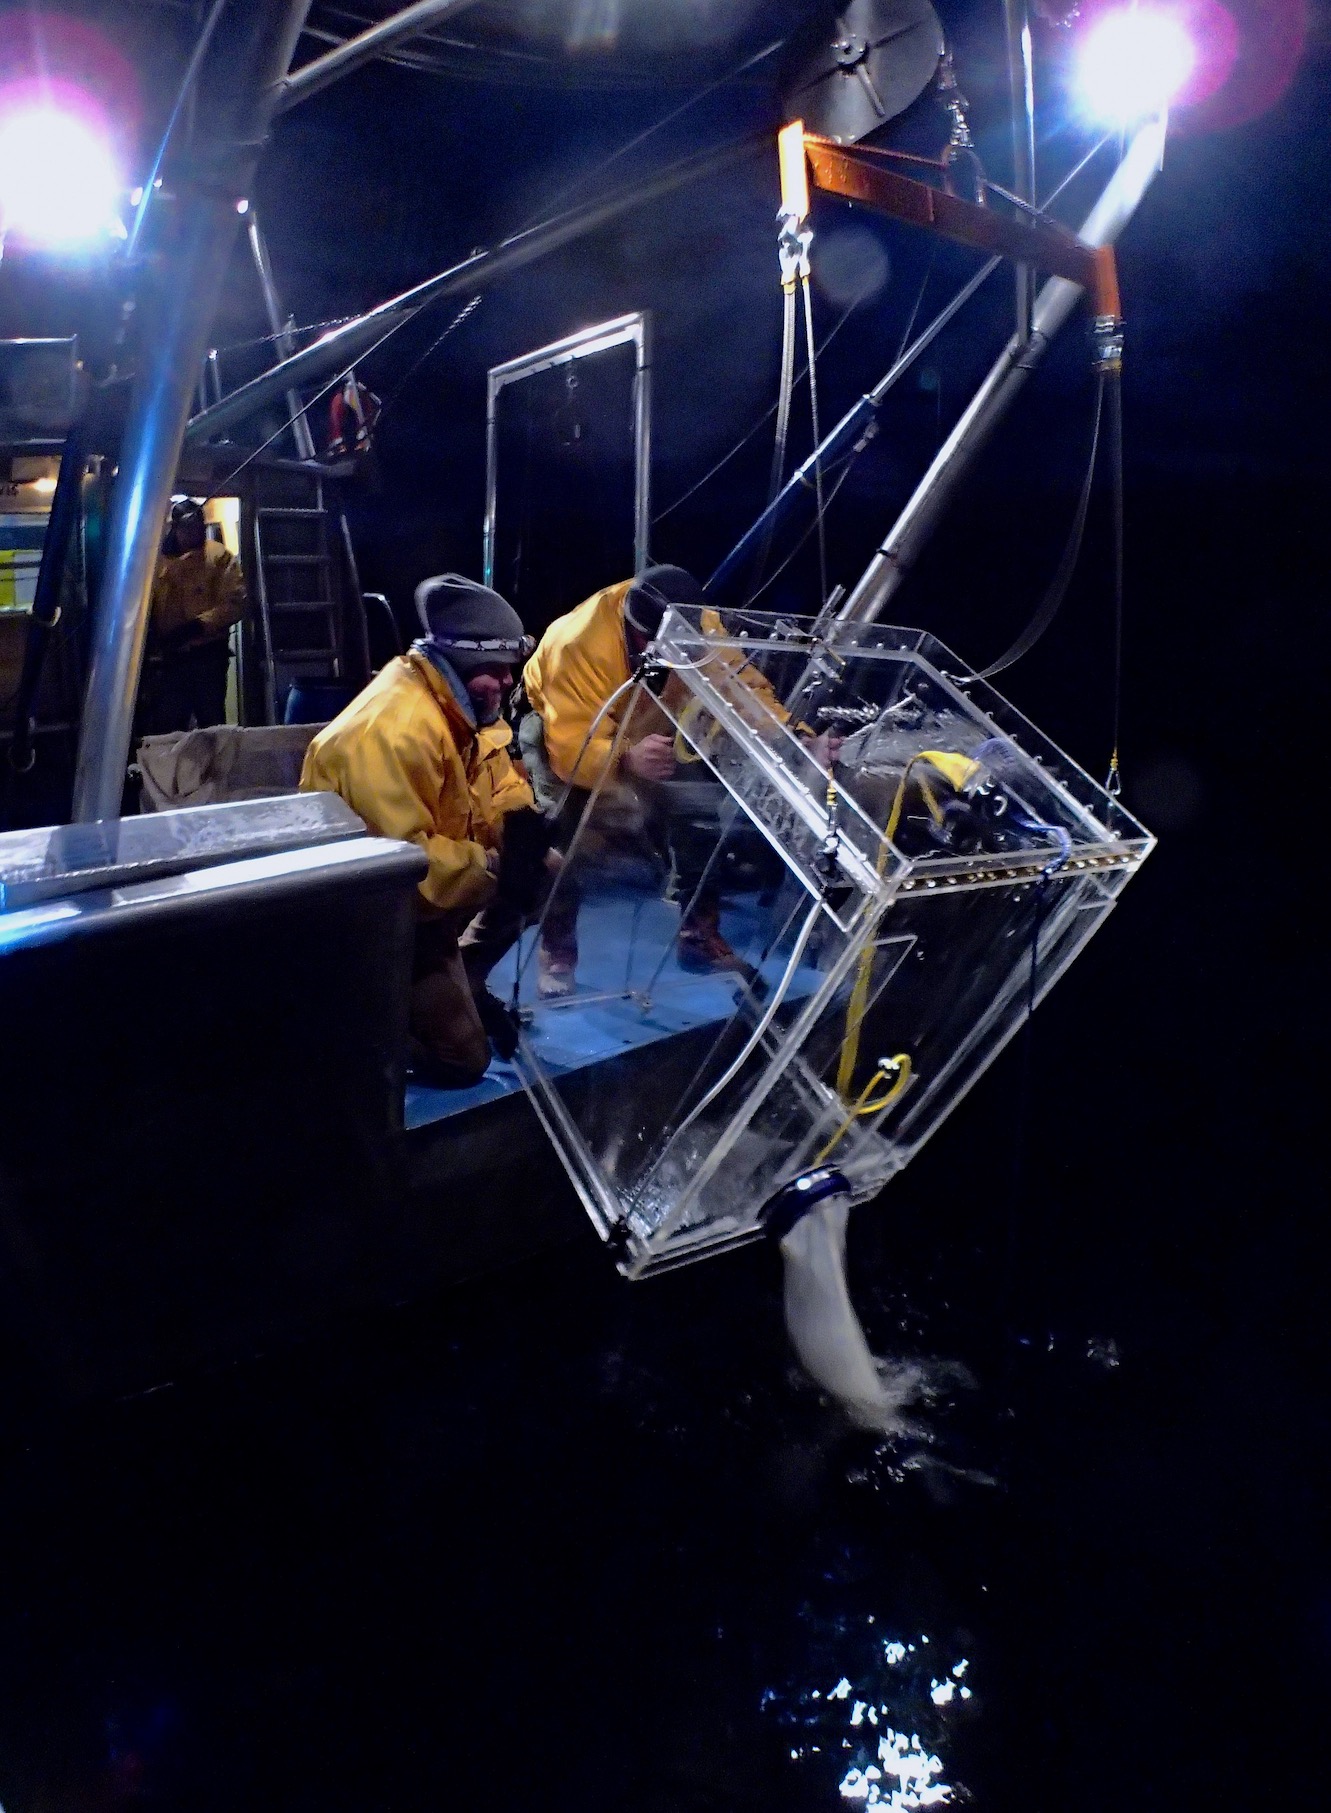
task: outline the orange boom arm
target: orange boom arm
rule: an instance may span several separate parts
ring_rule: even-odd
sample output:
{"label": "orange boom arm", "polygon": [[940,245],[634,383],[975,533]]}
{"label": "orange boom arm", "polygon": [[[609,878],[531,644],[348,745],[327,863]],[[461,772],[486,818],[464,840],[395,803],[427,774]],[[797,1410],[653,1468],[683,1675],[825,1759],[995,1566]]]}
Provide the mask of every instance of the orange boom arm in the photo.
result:
{"label": "orange boom arm", "polygon": [[1119,317],[1121,308],[1116,262],[1112,246],[1093,247],[1052,223],[1037,219],[1008,218],[983,206],[882,167],[847,148],[794,126],[786,128],[786,134],[800,133],[816,186],[825,192],[861,202],[896,219],[934,231],[944,237],[982,252],[997,254],[1076,283],[1087,291],[1096,317]]}

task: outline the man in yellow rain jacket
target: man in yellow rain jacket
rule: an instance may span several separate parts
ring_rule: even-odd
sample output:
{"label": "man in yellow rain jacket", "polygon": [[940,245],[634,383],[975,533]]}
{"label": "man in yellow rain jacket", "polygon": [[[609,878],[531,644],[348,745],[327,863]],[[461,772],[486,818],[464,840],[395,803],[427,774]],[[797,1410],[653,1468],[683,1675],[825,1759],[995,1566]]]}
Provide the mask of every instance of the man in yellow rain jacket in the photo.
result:
{"label": "man in yellow rain jacket", "polygon": [[229,649],[229,630],[244,614],[246,595],[241,566],[221,542],[208,540],[201,505],[188,497],[173,504],[153,582],[149,641],[139,725],[144,734],[161,734],[220,724],[224,721]]}
{"label": "man in yellow rain jacket", "polygon": [[511,731],[501,715],[518,663],[531,646],[516,613],[497,593],[455,574],[423,581],[415,598],[427,634],[383,670],[311,743],[301,777],[301,788],[339,793],[375,834],[416,842],[430,861],[420,892],[410,1018],[412,1067],[421,1078],[444,1088],[478,1083],[490,1062],[490,1039],[502,1056],[511,1056],[517,1039],[502,1005],[483,986],[490,970],[518,936],[522,915],[536,905],[549,837],[533,806],[532,792],[510,757]]}
{"label": "man in yellow rain jacket", "polygon": [[[532,710],[519,727],[523,759],[543,811],[552,812],[572,783],[563,828],[565,836],[579,818],[589,794],[617,763],[617,777],[657,804],[667,818],[677,894],[686,905],[677,947],[681,966],[696,971],[745,969],[721,933],[719,890],[702,884],[716,840],[715,826],[696,824],[687,812],[671,812],[664,787],[676,773],[674,725],[649,697],[639,694],[617,756],[614,745],[633,695],[625,686],[671,605],[697,613],[703,634],[724,635],[721,617],[706,604],[700,584],[682,567],[649,566],[637,578],[602,589],[549,627],[523,672],[523,686]],[[567,874],[545,921],[538,958],[538,988],[544,996],[570,995],[575,986],[577,894]],[[718,657],[733,669],[745,689],[783,723],[790,717],[763,675],[739,656],[723,650]],[[681,681],[672,674],[662,698],[678,715],[689,697]]]}

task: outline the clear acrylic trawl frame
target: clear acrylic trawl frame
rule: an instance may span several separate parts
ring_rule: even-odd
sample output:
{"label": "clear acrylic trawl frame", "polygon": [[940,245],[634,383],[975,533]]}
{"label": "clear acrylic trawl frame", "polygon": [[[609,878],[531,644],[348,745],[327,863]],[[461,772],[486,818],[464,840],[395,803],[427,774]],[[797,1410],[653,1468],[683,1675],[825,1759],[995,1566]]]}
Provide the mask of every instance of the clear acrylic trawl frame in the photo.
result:
{"label": "clear acrylic trawl frame", "polygon": [[[925,632],[849,624],[815,636],[811,622],[745,616],[743,631],[671,612],[662,627],[654,664],[616,709],[616,757],[585,801],[540,929],[549,946],[576,947],[577,987],[570,996],[543,994],[535,936],[523,948],[518,987],[524,1025],[521,1060],[533,1101],[591,1217],[631,1277],[753,1238],[774,1195],[813,1167],[835,1165],[859,1202],[874,1196],[920,1149],[1102,922],[1154,841],[1137,821],[966,666]],[[617,756],[652,730],[674,738],[675,779],[651,785],[626,779]],[[844,738],[832,772],[820,764],[824,731]]]}

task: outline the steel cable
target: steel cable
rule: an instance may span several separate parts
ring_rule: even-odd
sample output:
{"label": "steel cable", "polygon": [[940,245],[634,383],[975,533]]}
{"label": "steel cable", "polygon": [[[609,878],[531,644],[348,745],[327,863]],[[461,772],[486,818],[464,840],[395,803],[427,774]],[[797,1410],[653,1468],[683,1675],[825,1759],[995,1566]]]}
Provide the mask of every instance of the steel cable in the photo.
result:
{"label": "steel cable", "polygon": [[[1013,665],[1033,649],[1054,621],[1067,595],[1080,556],[1096,472],[1104,396],[1104,383],[1102,379],[1096,385],[1091,441],[1084,477],[1072,523],[1061,557],[1037,611],[1016,640],[994,661],[975,673],[974,677],[987,680]],[[1114,746],[1117,750],[1117,714]]]}

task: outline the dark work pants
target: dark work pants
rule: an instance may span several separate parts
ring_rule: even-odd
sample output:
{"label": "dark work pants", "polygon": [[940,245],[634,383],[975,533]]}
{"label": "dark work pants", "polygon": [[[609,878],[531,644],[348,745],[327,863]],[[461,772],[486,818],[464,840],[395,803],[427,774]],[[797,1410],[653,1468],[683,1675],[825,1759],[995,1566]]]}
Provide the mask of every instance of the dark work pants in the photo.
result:
{"label": "dark work pants", "polygon": [[489,1066],[492,1052],[475,1001],[493,967],[515,942],[522,926],[519,914],[510,904],[497,900],[469,921],[456,913],[424,913],[416,927],[409,1021],[411,1063],[420,1081],[439,1087],[468,1087],[480,1081]]}
{"label": "dark work pants", "polygon": [[[720,839],[719,809],[726,795],[720,784],[634,782],[630,784],[640,809],[642,828],[635,839],[636,853],[671,871],[671,893],[684,908],[692,901]],[[519,750],[540,811],[556,817],[555,842],[560,851],[568,850],[591,796],[587,789],[565,787],[549,763],[540,715],[531,711],[519,726]],[[572,960],[576,958],[576,928],[581,896],[574,874],[563,871],[544,919],[543,942],[550,953]],[[704,914],[718,906],[719,887],[710,883],[700,895],[695,908]],[[595,813],[588,832],[598,835]],[[611,834],[607,841],[623,843]]]}
{"label": "dark work pants", "polygon": [[138,735],[163,735],[219,725],[224,722],[230,649],[225,636],[186,650],[155,654],[145,663],[138,716]]}

